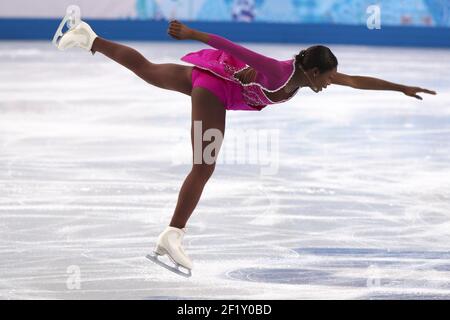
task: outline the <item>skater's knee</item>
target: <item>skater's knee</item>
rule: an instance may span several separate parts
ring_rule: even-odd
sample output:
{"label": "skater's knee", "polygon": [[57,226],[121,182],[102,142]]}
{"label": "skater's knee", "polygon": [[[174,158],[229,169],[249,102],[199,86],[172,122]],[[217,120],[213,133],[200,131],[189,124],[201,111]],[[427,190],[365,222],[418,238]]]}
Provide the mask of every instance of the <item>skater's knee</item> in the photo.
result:
{"label": "skater's knee", "polygon": [[206,182],[212,175],[215,169],[215,164],[194,164],[190,173],[194,175],[199,179]]}

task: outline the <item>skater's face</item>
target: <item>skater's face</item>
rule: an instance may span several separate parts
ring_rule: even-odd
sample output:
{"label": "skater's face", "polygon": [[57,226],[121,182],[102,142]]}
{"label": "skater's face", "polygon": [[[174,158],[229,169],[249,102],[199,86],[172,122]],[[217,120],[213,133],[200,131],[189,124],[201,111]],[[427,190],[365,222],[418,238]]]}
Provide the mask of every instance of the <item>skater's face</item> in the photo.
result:
{"label": "skater's face", "polygon": [[317,88],[318,92],[322,91],[322,90],[328,88],[326,87],[332,83],[333,76],[334,77],[335,76],[337,72],[337,68],[320,73],[320,71],[316,68],[312,68],[314,69],[310,70],[310,75],[313,82]]}
{"label": "skater's face", "polygon": [[295,60],[299,69],[302,73],[306,72],[307,83],[313,91],[318,92],[326,88],[332,81],[337,72],[338,60],[331,50],[327,47],[320,45],[316,45],[300,51],[300,53],[295,56]]}

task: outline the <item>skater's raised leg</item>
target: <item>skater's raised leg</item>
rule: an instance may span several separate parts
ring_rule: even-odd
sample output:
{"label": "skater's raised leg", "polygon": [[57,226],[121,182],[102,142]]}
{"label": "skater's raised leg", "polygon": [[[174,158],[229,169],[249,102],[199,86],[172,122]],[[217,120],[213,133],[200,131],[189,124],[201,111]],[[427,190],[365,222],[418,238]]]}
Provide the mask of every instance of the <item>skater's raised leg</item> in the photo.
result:
{"label": "skater's raised leg", "polygon": [[150,84],[164,89],[176,91],[183,93],[187,95],[191,95],[192,87],[192,82],[191,77],[192,67],[171,63],[157,64],[151,62],[135,49],[112,41],[97,37],[93,43],[91,51],[94,53],[99,52],[132,71],[138,76]]}
{"label": "skater's raised leg", "polygon": [[[190,172],[187,176],[180,190],[176,207],[171,221],[170,226],[178,228],[184,228],[188,220],[195,208],[199,200],[205,185],[213,173],[215,168],[215,162],[212,164],[207,164],[203,160],[201,164],[194,163]],[[191,140],[193,153],[195,152],[194,148],[196,144],[194,142],[194,121],[201,121],[202,133],[202,137],[206,130],[213,128],[217,129],[221,132],[223,137],[225,130],[225,119],[226,111],[222,102],[213,94],[209,91],[200,87],[196,87],[192,92],[192,110],[191,133]],[[206,146],[212,142],[202,140],[202,148],[201,155]],[[216,159],[218,154],[213,155]],[[215,150],[219,151],[217,147]]]}
{"label": "skater's raised leg", "polygon": [[192,84],[191,75],[193,67],[170,63],[159,64],[153,63],[148,60],[141,54],[133,48],[111,41],[98,37],[97,35],[87,23],[82,21],[79,25],[68,31],[61,37],[57,43],[58,50],[66,50],[74,47],[78,47],[93,53],[99,52],[122,65],[132,71],[138,76],[150,84],[164,89],[176,91],[190,96],[192,89]]}

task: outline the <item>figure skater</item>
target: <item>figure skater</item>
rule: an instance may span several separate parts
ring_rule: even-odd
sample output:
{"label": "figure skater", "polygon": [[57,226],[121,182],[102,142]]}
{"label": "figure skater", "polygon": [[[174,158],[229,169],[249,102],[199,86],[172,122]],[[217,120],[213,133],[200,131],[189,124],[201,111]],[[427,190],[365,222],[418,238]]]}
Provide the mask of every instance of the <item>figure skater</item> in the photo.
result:
{"label": "figure skater", "polygon": [[[93,53],[99,52],[130,70],[150,84],[160,88],[180,92],[191,97],[192,110],[191,117],[191,141],[194,155],[196,146],[201,149],[201,155],[207,144],[203,141],[196,145],[193,134],[194,121],[201,121],[202,133],[211,128],[219,129],[223,136],[225,129],[226,110],[238,110],[259,111],[269,105],[286,102],[297,94],[300,88],[307,87],[318,93],[332,84],[346,86],[358,89],[397,91],[414,98],[422,99],[417,93],[437,94],[434,91],[390,82],[372,77],[348,75],[337,71],[338,61],[330,49],[324,46],[318,45],[301,50],[293,59],[279,60],[259,54],[217,35],[194,30],[176,20],[169,22],[167,33],[173,38],[179,40],[196,40],[213,47],[190,53],[180,59],[194,66],[189,66],[171,63],[156,64],[148,60],[137,51],[127,46],[98,37],[88,24],[82,21],[63,35],[56,44],[61,51],[77,46]],[[157,242],[154,257],[167,254],[176,265],[174,272],[181,266],[188,270],[187,276],[191,274],[192,262],[182,248],[182,244],[186,223],[197,205],[205,185],[213,173],[219,147],[215,151],[213,162],[195,161],[180,190],[176,207],[169,225],[160,235]]]}

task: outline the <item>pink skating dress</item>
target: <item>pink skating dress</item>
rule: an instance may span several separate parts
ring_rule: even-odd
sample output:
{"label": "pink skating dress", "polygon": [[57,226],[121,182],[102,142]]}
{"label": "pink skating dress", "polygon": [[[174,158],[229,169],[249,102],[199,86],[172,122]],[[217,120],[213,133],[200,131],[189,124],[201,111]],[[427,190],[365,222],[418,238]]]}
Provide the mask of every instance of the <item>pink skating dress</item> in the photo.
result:
{"label": "pink skating dress", "polygon": [[[227,110],[254,110],[259,111],[268,105],[288,101],[298,92],[299,88],[292,92],[289,98],[281,101],[274,102],[269,99],[263,90],[270,92],[275,92],[281,89],[287,84],[294,74],[295,70],[295,59],[280,61],[260,54],[243,47],[217,35],[209,34],[209,38],[208,45],[217,49],[205,49],[187,54],[180,59],[183,61],[195,65],[192,75],[201,78],[203,73],[205,77],[197,82],[209,83],[208,88],[222,100]],[[253,68],[256,72],[256,76],[250,83],[244,83],[234,76],[238,73],[248,68]],[[214,80],[213,76],[218,80],[216,84],[212,83]],[[196,86],[193,78],[193,86]],[[217,88],[220,84],[221,88]]]}

